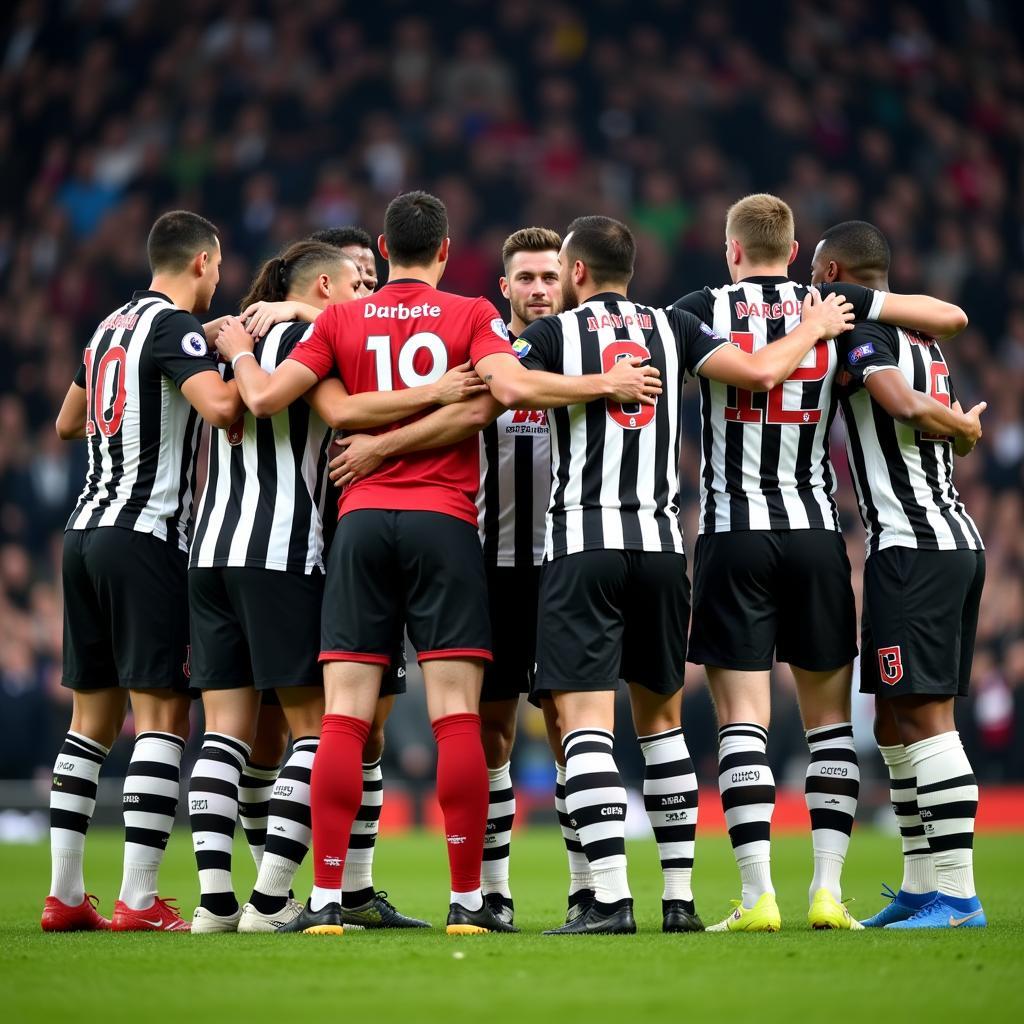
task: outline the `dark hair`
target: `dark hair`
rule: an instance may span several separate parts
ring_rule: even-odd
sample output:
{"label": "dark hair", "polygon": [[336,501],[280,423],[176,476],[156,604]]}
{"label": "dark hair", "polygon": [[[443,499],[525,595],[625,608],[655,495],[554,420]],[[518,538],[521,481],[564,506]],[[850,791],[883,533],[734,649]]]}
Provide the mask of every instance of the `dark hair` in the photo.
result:
{"label": "dark hair", "polygon": [[562,240],[560,235],[552,229],[540,227],[526,227],[516,231],[507,237],[502,247],[502,260],[504,269],[507,275],[509,262],[513,256],[520,252],[540,252],[553,251],[557,253],[561,249]]}
{"label": "dark hair", "polygon": [[147,252],[152,273],[160,271],[177,272],[183,271],[191,260],[202,251],[213,251],[217,246],[219,232],[213,223],[194,213],[182,210],[163,213],[153,225],[148,237]]}
{"label": "dark hair", "polygon": [[853,275],[888,275],[891,259],[891,250],[885,235],[875,225],[862,221],[846,221],[830,227],[822,235],[823,245],[819,254],[822,259],[833,259]]}
{"label": "dark hair", "polygon": [[620,221],[604,216],[583,216],[574,220],[567,229],[568,244],[566,248],[567,261],[581,260],[585,265],[595,284],[616,283],[628,283],[633,275],[637,244],[629,227]]}
{"label": "dark hair", "polygon": [[320,242],[340,248],[352,246],[373,250],[373,241],[369,233],[357,226],[344,226],[333,228],[323,229],[312,233],[308,238],[309,241]]}
{"label": "dark hair", "polygon": [[439,198],[422,191],[415,191],[398,195],[388,206],[385,214],[384,231],[390,262],[400,265],[413,266],[427,266],[433,261],[448,232],[448,222],[445,206]]}
{"label": "dark hair", "polygon": [[320,242],[302,241],[293,244],[279,255],[267,261],[262,265],[240,305],[241,310],[258,301],[282,301],[293,287],[302,288],[316,275],[343,262],[356,263],[337,247]]}

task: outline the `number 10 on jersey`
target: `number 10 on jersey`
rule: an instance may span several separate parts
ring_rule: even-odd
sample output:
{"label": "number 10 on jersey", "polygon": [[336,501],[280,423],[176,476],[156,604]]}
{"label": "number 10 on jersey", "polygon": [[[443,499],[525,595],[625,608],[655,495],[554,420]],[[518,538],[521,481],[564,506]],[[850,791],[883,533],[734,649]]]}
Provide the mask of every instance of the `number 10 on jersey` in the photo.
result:
{"label": "number 10 on jersey", "polygon": [[[376,335],[366,338],[366,349],[375,356],[377,390],[382,392],[394,390],[396,368],[398,379],[404,387],[409,388],[431,384],[440,379],[448,370],[448,354],[444,341],[436,334],[429,332],[419,332],[410,336],[401,346],[397,355],[397,367],[392,363],[392,341],[389,335]],[[425,373],[418,372],[415,365],[418,355],[422,352],[430,356],[430,369]]]}

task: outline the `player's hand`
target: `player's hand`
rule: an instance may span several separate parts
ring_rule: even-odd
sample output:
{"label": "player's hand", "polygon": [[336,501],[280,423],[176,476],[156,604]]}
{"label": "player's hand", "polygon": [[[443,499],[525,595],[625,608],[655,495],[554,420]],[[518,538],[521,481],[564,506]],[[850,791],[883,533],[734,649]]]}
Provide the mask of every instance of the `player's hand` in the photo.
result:
{"label": "player's hand", "polygon": [[982,435],[980,417],[987,407],[986,401],[979,403],[964,414],[960,404],[957,400],[952,406],[953,411],[961,413],[967,421],[963,429],[954,438],[954,451],[957,456],[963,457],[969,454],[974,448]]}
{"label": "player's hand", "polygon": [[241,352],[253,350],[254,339],[245,329],[240,319],[236,317],[227,317],[221,327],[215,340],[215,344],[220,355],[225,361],[230,362],[232,358]]}
{"label": "player's hand", "polygon": [[344,487],[369,475],[377,469],[385,458],[377,452],[378,437],[370,435],[355,434],[338,439],[334,442],[333,449],[339,452],[330,462],[330,478],[338,487]]}
{"label": "player's hand", "polygon": [[649,364],[644,364],[644,358],[635,356],[619,360],[604,376],[611,389],[608,396],[611,400],[621,403],[638,403],[648,405],[654,405],[657,396],[663,393],[659,369]]}
{"label": "player's hand", "polygon": [[277,302],[261,301],[249,305],[241,314],[241,319],[246,326],[247,331],[255,338],[263,338],[274,325],[302,319],[301,314],[302,304],[292,301],[281,301]]}
{"label": "player's hand", "polygon": [[831,339],[853,328],[855,316],[852,303],[847,300],[845,296],[833,293],[823,300],[816,288],[810,288],[804,299],[802,307],[802,322],[810,324],[817,329],[818,340]]}
{"label": "player's hand", "polygon": [[467,361],[446,372],[441,379],[434,384],[434,404],[443,405],[453,404],[468,399],[489,389],[487,387],[472,368],[471,362]]}

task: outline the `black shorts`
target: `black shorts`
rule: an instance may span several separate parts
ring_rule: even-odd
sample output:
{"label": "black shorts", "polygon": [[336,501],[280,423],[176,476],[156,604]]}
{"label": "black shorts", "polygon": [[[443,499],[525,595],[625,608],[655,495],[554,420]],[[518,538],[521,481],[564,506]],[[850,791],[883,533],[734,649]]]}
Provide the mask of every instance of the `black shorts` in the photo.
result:
{"label": "black shorts", "polygon": [[971,550],[937,551],[892,547],[873,552],[865,563],[860,690],[886,698],[915,694],[954,697],[968,694],[981,597],[985,578],[985,553]]}
{"label": "black shorts", "polygon": [[102,527],[65,532],[62,571],[64,602],[63,684],[71,689],[86,690],[119,686],[131,689],[170,689],[183,692],[188,690],[189,636],[188,598],[186,578],[187,556],[172,542],[120,527]]}
{"label": "black shorts", "polygon": [[502,567],[488,566],[486,570],[494,662],[486,663],[481,698],[482,702],[517,699],[520,694],[529,692],[535,669],[540,566]]}
{"label": "black shorts", "polygon": [[192,685],[200,689],[227,689],[252,686],[261,691],[281,687],[322,685],[322,671],[318,663],[320,613],[325,580],[320,572],[309,574],[243,567],[199,568],[188,570],[192,649]]}
{"label": "black shorts", "polygon": [[683,686],[690,591],[685,556],[673,553],[613,550],[598,550],[566,555],[544,564],[541,575],[538,621],[537,676],[530,698],[533,703],[555,691],[599,691],[616,689],[620,678],[668,696]]}
{"label": "black shorts", "polygon": [[855,601],[851,584],[851,570],[842,534],[831,530],[811,529],[786,531],[738,531],[700,536],[696,542],[693,608],[689,660],[697,664],[742,671],[768,671],[776,660],[810,671],[832,671],[852,662],[857,653]]}
{"label": "black shorts", "polygon": [[340,520],[328,558],[326,587],[321,620],[321,662],[350,661],[388,665],[392,660],[395,636],[400,636],[404,624],[420,661],[469,657],[491,661],[490,625],[487,608],[487,586],[482,552],[476,527],[450,515],[425,511],[362,509],[345,514]]}

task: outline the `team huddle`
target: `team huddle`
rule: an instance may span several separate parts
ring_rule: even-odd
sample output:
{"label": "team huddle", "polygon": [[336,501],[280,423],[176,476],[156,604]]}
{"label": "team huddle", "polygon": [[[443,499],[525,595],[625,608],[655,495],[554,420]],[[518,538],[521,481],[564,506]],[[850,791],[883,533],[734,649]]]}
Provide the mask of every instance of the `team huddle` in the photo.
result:
{"label": "team huddle", "polygon": [[[776,787],[766,755],[774,661],[791,665],[810,752],[805,791],[814,848],[807,921],[817,929],[978,927],[987,923],[973,884],[972,850],[978,788],[954,724],[953,699],[968,687],[984,572],[983,543],[952,482],[952,457],[967,455],[980,437],[982,405],[961,409],[938,344],[967,325],[963,310],[936,299],[888,291],[889,245],[873,225],[849,221],[825,231],[812,260],[812,287],[787,279],[797,252],[792,211],[776,196],[748,195],[729,210],[725,231],[730,284],[690,293],[666,309],[627,299],[637,249],[628,226],[605,216],[578,217],[565,233],[525,227],[505,240],[500,287],[512,310],[437,290],[449,253],[447,211],[435,196],[411,191],[391,202],[377,246],[390,271],[378,289],[371,237],[357,228],[329,230],[295,243],[260,269],[237,316],[202,323],[218,281],[221,252],[216,227],[192,212],[164,213],[148,237],[153,282],[98,325],[56,422],[60,437],[88,441],[88,480],[64,534],[64,684],[73,690],[73,718],[54,768],[51,808],[52,879],[42,929],[340,934],[350,928],[430,928],[399,911],[373,883],[373,856],[384,791],[381,763],[386,718],[405,685],[407,634],[423,671],[451,877],[447,933],[516,932],[510,870],[515,798],[509,765],[522,694],[542,709],[556,772],[555,802],[568,862],[568,906],[551,935],[636,932],[625,852],[626,792],[613,755],[614,694],[624,680],[645,765],[643,793],[663,872],[663,931],[705,931],[692,894],[699,791],[681,720],[685,661],[704,665],[719,721],[719,788],[742,889],[733,911],[707,931],[778,931],[782,924],[771,876],[770,837]],[[904,856],[902,885],[878,915],[859,923],[844,905],[841,879],[860,792],[850,706],[858,623],[827,443],[837,408],[846,420],[850,463],[867,538],[859,685],[876,696],[875,735],[889,774]],[[131,703],[137,735],[124,787],[125,854],[121,889],[108,921],[84,886],[83,855],[101,768]],[[158,872],[177,809],[191,695],[202,696],[206,728],[187,794],[201,898],[190,923],[157,891]],[[690,376],[700,388],[700,510],[691,598],[679,516],[683,382]],[[240,907],[231,876],[234,829],[240,819],[259,872],[251,895]],[[293,880],[311,845],[315,885],[305,903],[293,898]]]}

